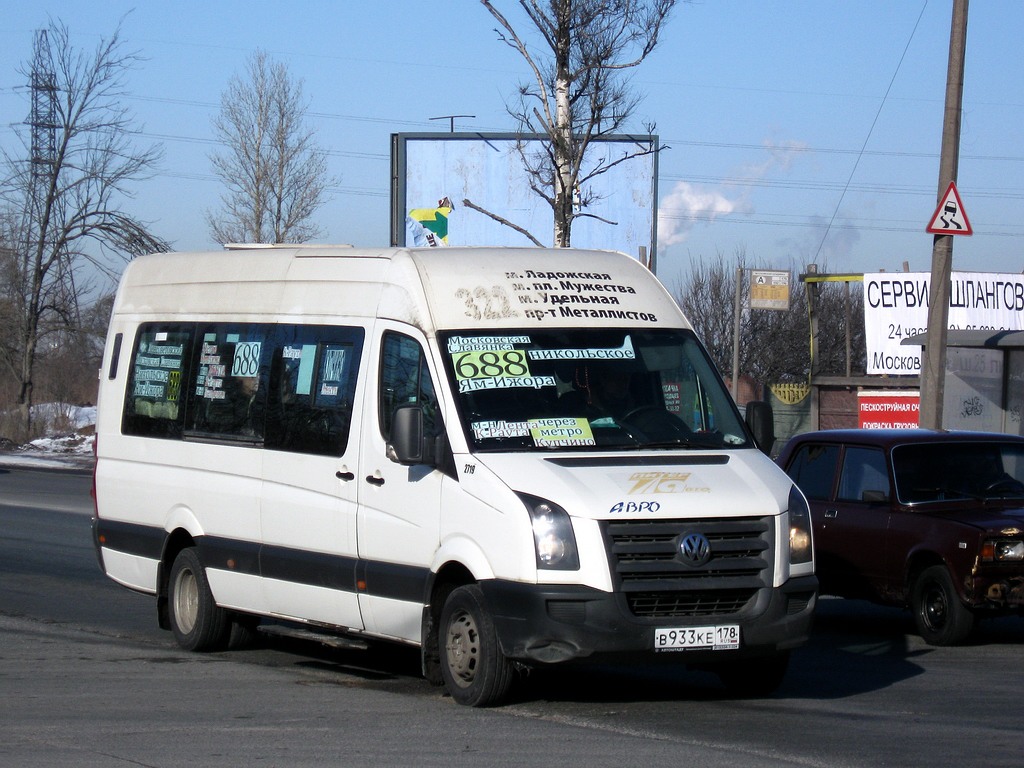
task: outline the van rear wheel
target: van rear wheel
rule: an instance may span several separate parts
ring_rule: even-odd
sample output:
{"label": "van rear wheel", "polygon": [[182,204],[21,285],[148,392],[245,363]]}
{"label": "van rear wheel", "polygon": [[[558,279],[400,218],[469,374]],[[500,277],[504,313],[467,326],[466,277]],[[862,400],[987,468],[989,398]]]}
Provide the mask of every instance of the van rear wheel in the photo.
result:
{"label": "van rear wheel", "polygon": [[171,627],[177,641],[182,648],[192,651],[205,651],[220,650],[226,647],[231,631],[230,617],[226,611],[215,604],[206,575],[195,548],[187,548],[180,551],[173,563],[170,574],[168,602]]}
{"label": "van rear wheel", "polygon": [[492,619],[487,609],[480,589],[476,584],[458,587],[447,597],[442,610],[439,632],[441,671],[446,688],[456,702],[467,706],[482,707],[499,704],[507,695],[513,680],[513,666],[501,650]]}

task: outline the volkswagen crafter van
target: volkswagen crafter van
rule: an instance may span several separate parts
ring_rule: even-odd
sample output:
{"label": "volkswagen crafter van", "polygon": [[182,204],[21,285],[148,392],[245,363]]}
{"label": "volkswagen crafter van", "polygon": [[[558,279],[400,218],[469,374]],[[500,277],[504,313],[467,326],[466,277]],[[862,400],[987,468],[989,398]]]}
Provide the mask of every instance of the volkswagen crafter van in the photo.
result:
{"label": "volkswagen crafter van", "polygon": [[737,693],[766,693],[782,681],[789,650],[807,639],[816,592],[807,502],[789,478],[760,450],[685,317],[656,277],[634,259],[612,252],[508,248],[356,249],[344,247],[251,246],[219,252],[149,255],[130,262],[119,285],[100,372],[94,534],[102,568],[116,583],[155,596],[159,621],[186,650],[224,649],[234,628],[304,634],[359,646],[374,638],[417,646],[425,676],[468,706],[499,703],[520,669],[601,656],[709,667]]}

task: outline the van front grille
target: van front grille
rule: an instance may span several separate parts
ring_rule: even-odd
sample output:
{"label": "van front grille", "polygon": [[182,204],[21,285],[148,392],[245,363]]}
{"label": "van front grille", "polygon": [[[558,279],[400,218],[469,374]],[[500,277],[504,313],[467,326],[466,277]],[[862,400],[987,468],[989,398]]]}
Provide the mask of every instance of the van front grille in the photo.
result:
{"label": "van front grille", "polygon": [[[605,521],[602,525],[616,591],[623,594],[630,612],[637,617],[653,619],[738,615],[753,605],[760,592],[770,589],[773,579],[773,518],[722,518],[691,520],[651,520]],[[691,536],[706,540],[709,550],[706,557],[695,562],[684,554],[684,542]]]}

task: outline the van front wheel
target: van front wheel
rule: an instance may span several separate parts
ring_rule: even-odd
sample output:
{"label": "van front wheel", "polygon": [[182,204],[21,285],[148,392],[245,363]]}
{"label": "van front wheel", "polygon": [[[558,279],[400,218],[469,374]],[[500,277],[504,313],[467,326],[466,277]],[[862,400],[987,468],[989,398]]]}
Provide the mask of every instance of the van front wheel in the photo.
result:
{"label": "van front wheel", "polygon": [[227,612],[215,604],[205,573],[195,549],[187,548],[181,551],[174,560],[170,574],[168,602],[171,627],[177,641],[182,648],[192,651],[204,651],[221,650],[226,646],[231,630],[231,623]]}
{"label": "van front wheel", "polygon": [[439,639],[442,677],[449,693],[457,703],[469,706],[481,707],[499,704],[507,694],[513,681],[513,666],[501,651],[492,619],[486,607],[481,589],[475,584],[460,587],[451,592],[443,606],[439,630]]}

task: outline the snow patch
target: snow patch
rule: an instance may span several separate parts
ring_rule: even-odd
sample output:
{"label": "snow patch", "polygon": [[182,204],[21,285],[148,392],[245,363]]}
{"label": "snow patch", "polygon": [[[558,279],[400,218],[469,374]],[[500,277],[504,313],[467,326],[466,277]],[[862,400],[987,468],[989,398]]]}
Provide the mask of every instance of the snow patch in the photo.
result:
{"label": "snow patch", "polygon": [[0,451],[0,466],[16,466],[32,468],[90,468],[93,462],[93,447],[95,438],[92,432],[96,419],[96,406],[75,406],[59,403],[49,403],[33,406],[33,418],[36,422],[56,426],[50,427],[50,434],[22,446],[14,446]]}

